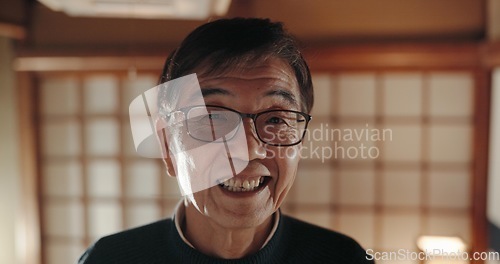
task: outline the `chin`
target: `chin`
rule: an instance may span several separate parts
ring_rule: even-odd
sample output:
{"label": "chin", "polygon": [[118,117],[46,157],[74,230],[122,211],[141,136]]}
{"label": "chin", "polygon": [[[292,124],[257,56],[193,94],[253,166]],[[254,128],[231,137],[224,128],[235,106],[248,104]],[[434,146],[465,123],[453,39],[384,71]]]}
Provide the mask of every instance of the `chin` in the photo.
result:
{"label": "chin", "polygon": [[[254,201],[249,203],[246,201],[230,200],[222,195],[217,195],[206,200],[206,202],[200,205],[200,209],[204,208],[202,213],[218,224],[227,228],[247,228],[259,226],[272,216],[275,210],[273,210],[274,206],[268,198],[265,202],[256,202]],[[212,188],[218,188],[217,186]]]}
{"label": "chin", "polygon": [[211,218],[220,225],[226,228],[231,229],[242,229],[256,227],[262,224],[272,216],[272,212],[264,214],[265,213],[250,214],[225,214],[218,217],[215,216]]}

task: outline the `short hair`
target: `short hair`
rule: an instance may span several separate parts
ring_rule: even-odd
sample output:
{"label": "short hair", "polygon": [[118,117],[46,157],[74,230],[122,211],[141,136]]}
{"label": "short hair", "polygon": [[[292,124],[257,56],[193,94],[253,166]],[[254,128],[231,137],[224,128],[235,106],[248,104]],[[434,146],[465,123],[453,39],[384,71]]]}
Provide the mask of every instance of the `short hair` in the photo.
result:
{"label": "short hair", "polygon": [[288,64],[294,72],[300,90],[302,111],[310,112],[313,105],[313,87],[309,68],[300,51],[297,43],[293,36],[288,33],[280,22],[272,22],[268,19],[252,18],[233,18],[212,21],[197,28],[186,37],[177,49],[170,54],[165,63],[160,81],[161,83],[190,74],[201,67],[208,74],[215,74],[237,69],[250,64],[264,61],[269,58],[279,58]]}

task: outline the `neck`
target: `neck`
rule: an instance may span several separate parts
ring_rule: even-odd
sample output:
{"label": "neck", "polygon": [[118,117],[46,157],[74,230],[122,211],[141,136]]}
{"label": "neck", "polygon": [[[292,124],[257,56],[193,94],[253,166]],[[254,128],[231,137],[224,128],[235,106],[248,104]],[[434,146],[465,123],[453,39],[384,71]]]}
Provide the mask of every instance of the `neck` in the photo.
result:
{"label": "neck", "polygon": [[271,232],[273,223],[273,216],[270,217],[260,225],[254,227],[236,228],[231,228],[225,227],[215,222],[207,216],[202,214],[192,206],[187,206],[186,209],[185,221],[182,226],[183,232],[187,240],[199,251],[207,255],[213,256],[225,259],[238,259],[256,253],[261,248]]}

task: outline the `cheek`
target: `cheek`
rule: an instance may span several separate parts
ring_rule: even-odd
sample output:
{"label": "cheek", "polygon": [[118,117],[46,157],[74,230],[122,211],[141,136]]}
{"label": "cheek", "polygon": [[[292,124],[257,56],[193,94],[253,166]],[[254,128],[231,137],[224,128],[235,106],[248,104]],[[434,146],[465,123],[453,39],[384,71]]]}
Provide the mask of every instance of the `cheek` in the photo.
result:
{"label": "cheek", "polygon": [[184,138],[182,142],[180,139],[176,142],[183,145],[179,147],[186,147],[182,151],[178,151],[176,154],[172,155],[174,163],[173,164],[177,179],[182,190],[183,195],[199,192],[212,187],[218,184],[222,180],[230,178],[233,174],[224,146],[224,144],[199,142],[189,138]]}
{"label": "cheek", "polygon": [[299,145],[297,146],[288,147],[282,148],[280,150],[280,158],[279,162],[284,164],[288,167],[292,166],[290,167],[296,168],[300,160],[300,152],[301,146]]}
{"label": "cheek", "polygon": [[297,172],[298,165],[300,158],[300,144],[299,146],[295,146],[283,148],[277,148],[275,154],[274,160],[277,167],[277,174],[278,178],[275,186],[274,187],[274,193],[272,194],[274,201],[275,209],[279,208],[283,202],[293,183]]}
{"label": "cheek", "polygon": [[276,149],[275,155],[274,159],[277,166],[278,172],[278,183],[283,186],[279,189],[288,187],[292,184],[295,177],[300,159],[300,146],[296,146]]}

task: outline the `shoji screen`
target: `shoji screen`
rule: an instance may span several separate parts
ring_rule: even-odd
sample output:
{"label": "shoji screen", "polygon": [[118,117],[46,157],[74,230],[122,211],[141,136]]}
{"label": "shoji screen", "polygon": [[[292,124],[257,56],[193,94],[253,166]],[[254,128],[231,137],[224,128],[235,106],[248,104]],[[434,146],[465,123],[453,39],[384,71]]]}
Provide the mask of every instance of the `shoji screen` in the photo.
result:
{"label": "shoji screen", "polygon": [[88,245],[98,237],[159,219],[170,214],[180,197],[175,180],[169,179],[165,174],[160,160],[140,158],[135,152],[129,126],[128,107],[129,102],[143,91],[156,86],[157,77],[153,75],[139,75],[133,80],[124,75],[95,73],[97,74],[52,74],[40,76],[37,89],[39,101],[38,114],[41,197],[42,227],[42,247],[45,263],[56,264],[61,263],[73,263]]}
{"label": "shoji screen", "polygon": [[416,240],[419,235],[447,235],[458,236],[471,243],[471,151],[473,124],[473,99],[474,79],[471,73],[463,71],[416,71],[404,72],[336,72],[329,74],[316,74],[314,78],[316,102],[312,113],[313,117],[303,155],[302,166],[285,211],[300,218],[352,235],[365,247],[380,251],[391,251],[402,249],[417,251]]}
{"label": "shoji screen", "polygon": [[[284,206],[283,211],[316,224],[351,235],[365,247],[380,251],[389,251],[402,248],[416,251],[416,240],[419,235],[456,235],[471,244],[471,201],[474,76],[468,71],[340,71],[314,74],[316,101],[312,114],[313,119],[304,143],[303,160],[294,186]],[[127,109],[130,101],[141,92],[156,85],[157,75],[140,74],[132,80],[125,75],[112,73],[37,74],[37,119],[40,167],[42,228],[42,247],[45,263],[72,263],[91,242],[100,236],[169,216],[179,198],[176,182],[166,176],[160,160],[138,158],[134,150],[130,132]]]}

